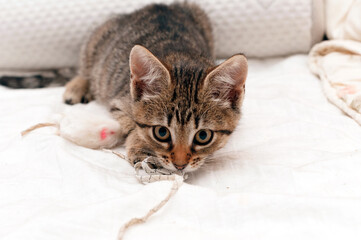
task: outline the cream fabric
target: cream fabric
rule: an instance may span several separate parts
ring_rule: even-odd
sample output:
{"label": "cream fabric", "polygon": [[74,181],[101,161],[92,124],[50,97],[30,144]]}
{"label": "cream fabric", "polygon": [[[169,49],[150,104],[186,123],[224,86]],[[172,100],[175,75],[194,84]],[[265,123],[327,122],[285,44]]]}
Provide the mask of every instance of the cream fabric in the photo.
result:
{"label": "cream fabric", "polygon": [[327,32],[329,37],[333,40],[322,42],[314,46],[309,55],[309,62],[311,71],[320,77],[324,88],[325,93],[329,100],[336,105],[360,124],[361,124],[361,0],[348,0],[344,1],[328,0],[326,5],[327,19]]}
{"label": "cream fabric", "polygon": [[[147,223],[132,227],[124,236],[124,240],[221,240],[275,240],[305,239],[310,240],[357,240],[361,239],[361,187],[361,128],[324,98],[319,80],[308,70],[306,55],[299,55],[286,58],[249,61],[249,74],[243,111],[243,117],[229,143],[223,151],[217,154],[217,161],[211,162],[198,171],[191,174],[175,196],[157,213],[152,216]],[[61,98],[64,88],[53,88],[29,90],[11,90],[0,86],[0,240],[74,239],[99,240],[115,239],[120,226],[131,218],[142,216],[168,194],[172,182],[160,182],[143,185],[136,180],[133,168],[126,162],[110,153],[79,147],[55,135],[56,130],[52,128],[40,129],[21,139],[19,132],[34,124],[49,121],[54,114],[71,107],[62,103]],[[89,107],[81,104],[79,108]]]}
{"label": "cream fabric", "polygon": [[327,35],[329,39],[346,39],[358,41],[361,41],[361,0],[326,0],[326,25]]}

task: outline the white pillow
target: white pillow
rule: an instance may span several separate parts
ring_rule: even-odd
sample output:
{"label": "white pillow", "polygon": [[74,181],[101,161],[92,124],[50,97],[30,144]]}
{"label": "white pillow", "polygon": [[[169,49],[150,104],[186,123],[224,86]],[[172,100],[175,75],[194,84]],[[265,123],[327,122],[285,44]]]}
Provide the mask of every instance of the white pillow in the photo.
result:
{"label": "white pillow", "polygon": [[[38,0],[12,1],[0,0],[1,17],[0,34],[0,70],[32,70],[71,67],[77,64],[80,47],[86,37],[94,27],[101,23],[112,14],[123,13],[128,13],[145,5],[154,2],[154,0],[103,0],[99,1],[93,0]],[[321,26],[319,21],[314,25],[312,21],[313,2],[309,0],[219,0],[195,0],[208,14],[214,27],[216,54],[218,58],[225,58],[241,51],[250,57],[265,57],[307,52],[313,43],[320,40],[323,32],[322,27],[313,37],[311,32],[317,24]],[[170,3],[174,0],[163,0],[158,2]]]}

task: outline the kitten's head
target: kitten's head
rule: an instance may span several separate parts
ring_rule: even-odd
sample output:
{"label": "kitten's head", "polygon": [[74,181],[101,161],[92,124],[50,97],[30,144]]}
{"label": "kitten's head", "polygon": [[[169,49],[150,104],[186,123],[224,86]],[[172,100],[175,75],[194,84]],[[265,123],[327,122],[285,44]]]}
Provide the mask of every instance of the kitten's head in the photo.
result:
{"label": "kitten's head", "polygon": [[130,54],[131,84],[131,92],[133,103],[133,115],[138,126],[137,129],[139,137],[148,144],[147,148],[152,150],[165,168],[173,170],[193,171],[199,168],[212,153],[224,146],[229,136],[234,130],[240,118],[240,109],[243,101],[247,71],[247,59],[242,55],[235,55],[216,67],[212,67],[208,64],[181,62],[169,66],[156,58],[153,54],[143,47],[137,45],[132,50]]}

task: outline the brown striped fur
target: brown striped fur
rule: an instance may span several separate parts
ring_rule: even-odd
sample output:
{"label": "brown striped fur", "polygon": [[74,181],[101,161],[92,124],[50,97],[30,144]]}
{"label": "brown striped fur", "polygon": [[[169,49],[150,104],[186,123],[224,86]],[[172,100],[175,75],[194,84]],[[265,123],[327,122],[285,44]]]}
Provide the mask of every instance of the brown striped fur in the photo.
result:
{"label": "brown striped fur", "polygon": [[[175,4],[169,5],[153,4],[128,15],[118,16],[109,20],[95,30],[83,48],[78,76],[67,84],[64,99],[65,103],[73,104],[94,99],[107,105],[114,116],[123,127],[120,142],[125,142],[129,157],[133,163],[150,156],[159,158],[161,166],[175,170],[192,171],[200,167],[209,156],[224,145],[236,126],[241,115],[240,109],[244,94],[244,85],[247,73],[247,61],[243,55],[235,55],[217,67],[214,63],[213,43],[211,27],[206,15],[197,5],[183,4]],[[164,126],[170,131],[170,140],[162,143],[154,137],[155,126]],[[212,142],[203,146],[197,143],[194,136],[202,129],[208,130],[207,136],[213,136]]]}

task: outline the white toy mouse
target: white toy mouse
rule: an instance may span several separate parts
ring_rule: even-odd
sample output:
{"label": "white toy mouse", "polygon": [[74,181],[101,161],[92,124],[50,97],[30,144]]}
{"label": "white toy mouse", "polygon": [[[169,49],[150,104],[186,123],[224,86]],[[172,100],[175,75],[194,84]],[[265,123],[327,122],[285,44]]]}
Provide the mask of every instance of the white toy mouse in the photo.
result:
{"label": "white toy mouse", "polygon": [[32,131],[38,128],[50,126],[58,127],[58,135],[78,145],[85,147],[94,149],[111,148],[115,146],[118,142],[120,129],[119,123],[113,119],[109,112],[101,105],[94,103],[84,105],[78,104],[71,107],[67,107],[60,113],[54,115],[50,123],[44,123],[38,124],[22,132],[23,136]]}

